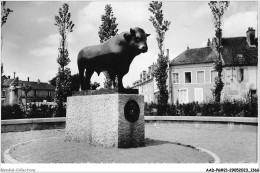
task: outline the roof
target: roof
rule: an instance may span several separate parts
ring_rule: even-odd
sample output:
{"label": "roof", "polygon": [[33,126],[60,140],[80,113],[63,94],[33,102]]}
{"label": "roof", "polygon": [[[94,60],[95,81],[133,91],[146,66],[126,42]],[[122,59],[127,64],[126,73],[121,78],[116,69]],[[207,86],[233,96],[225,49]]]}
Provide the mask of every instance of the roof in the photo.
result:
{"label": "roof", "polygon": [[200,48],[188,49],[186,50],[170,62],[170,65],[174,66],[175,65],[195,64],[209,63],[214,62],[214,59],[217,58],[217,54],[210,48],[212,47],[202,47],[204,48]]}
{"label": "roof", "polygon": [[[225,66],[256,66],[258,63],[258,47],[250,47],[247,42],[245,37],[234,37],[230,38],[222,38],[222,44],[223,48],[221,49],[221,53],[224,63]],[[192,64],[196,64],[209,63],[214,62],[214,59],[218,57],[217,52],[210,47],[205,47],[203,48],[187,49],[182,53],[170,62],[171,67],[172,66],[179,65]]]}
{"label": "roof", "polygon": [[19,83],[21,83],[28,84],[32,86],[32,89],[39,90],[55,90],[55,87],[50,84],[46,83],[39,82],[41,83],[34,82],[28,81],[30,82],[26,81],[19,81]]}
{"label": "roof", "polygon": [[6,79],[1,82],[3,82],[3,86],[10,86],[13,82],[15,79]]}
{"label": "roof", "polygon": [[4,86],[9,86],[14,83],[18,84],[18,85],[22,83],[31,85],[32,87],[32,89],[39,90],[55,90],[55,87],[50,84],[41,82],[38,85],[38,82],[28,81],[30,82],[26,81],[18,81],[16,77],[15,79],[5,79],[3,83]]}
{"label": "roof", "polygon": [[7,78],[4,74],[2,77],[1,75],[1,79],[2,83],[5,79],[8,79],[8,76]]}
{"label": "roof", "polygon": [[258,63],[258,47],[250,47],[247,42],[246,39],[246,37],[233,37],[231,38],[222,38],[222,45],[223,47],[221,51],[221,54],[224,61],[224,65],[227,66],[234,65],[232,66],[236,66],[247,65],[245,66],[257,65]]}

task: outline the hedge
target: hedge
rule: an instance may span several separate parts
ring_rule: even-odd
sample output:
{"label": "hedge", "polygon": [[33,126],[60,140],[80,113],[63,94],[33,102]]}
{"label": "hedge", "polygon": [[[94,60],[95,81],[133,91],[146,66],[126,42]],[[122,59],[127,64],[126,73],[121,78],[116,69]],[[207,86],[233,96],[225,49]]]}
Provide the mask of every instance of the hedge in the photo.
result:
{"label": "hedge", "polygon": [[[225,100],[219,103],[217,102],[211,101],[202,103],[194,102],[189,103],[185,104],[180,104],[177,100],[176,104],[168,104],[167,107],[167,116],[213,116],[234,117],[257,117],[258,115],[258,103],[257,99],[253,100]],[[162,115],[158,115],[157,111],[158,105],[154,103],[149,104],[145,103],[145,116],[160,116]]]}
{"label": "hedge", "polygon": [[63,115],[56,115],[56,106],[41,104],[42,105],[30,104],[27,106],[27,110],[25,111],[24,105],[20,105],[16,104],[14,105],[2,105],[1,108],[1,118],[2,120],[9,119],[15,119],[34,118],[40,118],[59,117],[57,116],[62,117],[60,116],[66,117],[66,106],[64,106],[63,111]]}
{"label": "hedge", "polygon": [[[176,104],[167,105],[166,115],[169,116],[212,116],[235,117],[258,117],[258,100],[256,99],[254,100],[225,100],[219,103],[212,101],[206,102],[208,103],[203,103],[193,102],[185,104],[180,104],[177,100]],[[43,104],[39,106],[34,104],[30,104],[25,112],[24,105],[18,105],[16,104],[12,106],[10,105],[1,106],[1,120],[10,119],[37,118],[60,117],[66,117],[66,105],[62,109],[62,115],[58,115],[55,106],[49,106]],[[157,114],[158,105],[154,103],[149,104],[145,103],[145,108],[144,110],[145,116],[161,116]]]}

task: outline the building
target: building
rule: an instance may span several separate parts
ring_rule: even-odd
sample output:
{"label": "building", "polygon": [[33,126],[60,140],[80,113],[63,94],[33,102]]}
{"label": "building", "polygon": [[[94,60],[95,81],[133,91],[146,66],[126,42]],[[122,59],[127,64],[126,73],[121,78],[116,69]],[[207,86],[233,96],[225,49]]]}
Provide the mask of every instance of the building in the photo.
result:
{"label": "building", "polygon": [[148,71],[142,71],[140,74],[140,79],[134,82],[132,88],[134,89],[138,89],[139,93],[140,94],[144,95],[144,102],[148,103],[155,102],[156,102],[156,93],[158,90],[157,85],[156,87],[155,79],[153,75],[153,73],[156,67],[156,64],[154,64],[148,67]]}
{"label": "building", "polygon": [[27,84],[31,86],[32,87],[31,91],[28,92],[27,97],[27,102],[42,102],[46,101],[51,102],[53,101],[55,92],[55,88],[51,84],[40,82],[40,80],[36,81],[38,82],[29,81],[29,77],[27,81],[20,81],[18,77],[11,79],[10,80],[10,76],[6,77],[3,81],[2,79],[1,94],[1,101],[2,105],[12,105],[18,103],[25,103],[25,94],[21,87],[23,86],[21,85]]}
{"label": "building", "polygon": [[[202,48],[187,49],[182,53],[170,62],[170,83],[171,93],[170,91],[171,98],[170,102],[175,103],[178,99],[180,103],[186,103],[194,101],[202,102],[204,101],[208,101],[213,98],[212,91],[214,87],[217,73],[214,69],[214,60],[218,58],[218,53],[216,50],[216,45],[217,39],[213,37],[212,42],[208,41],[207,46]],[[222,59],[223,69],[222,73],[224,85],[221,96],[221,99],[241,99],[246,98],[249,94],[249,96],[257,94],[257,75],[258,53],[258,41],[255,37],[255,31],[253,28],[249,28],[246,34],[246,37],[242,37],[222,38],[221,61]]]}
{"label": "building", "polygon": [[[208,40],[206,47],[189,49],[189,47],[183,52],[169,63],[169,70],[167,83],[169,94],[169,103],[176,103],[177,99],[181,103],[186,103],[195,101],[200,102],[206,102],[213,99],[212,90],[215,84],[215,78],[218,73],[214,69],[214,61],[219,57],[216,48],[217,39],[213,37],[212,41]],[[227,99],[244,99],[244,98],[257,95],[257,81],[258,49],[258,40],[255,36],[255,30],[249,27],[245,37],[238,37],[222,38],[221,60],[223,65],[222,78],[224,83],[224,87],[222,91],[221,98],[222,100]],[[153,70],[156,68],[156,64],[149,67],[148,72],[144,71],[140,74],[140,79],[133,83],[133,88],[138,89],[140,94],[144,94],[144,101],[148,103],[157,102],[158,89],[154,77],[151,75]],[[169,50],[167,50],[167,56],[169,56]]]}

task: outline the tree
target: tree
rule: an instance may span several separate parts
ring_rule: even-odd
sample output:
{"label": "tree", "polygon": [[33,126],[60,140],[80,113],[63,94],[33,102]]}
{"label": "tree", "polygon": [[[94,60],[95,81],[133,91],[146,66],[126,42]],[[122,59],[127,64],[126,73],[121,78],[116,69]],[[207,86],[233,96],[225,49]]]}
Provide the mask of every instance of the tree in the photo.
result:
{"label": "tree", "polygon": [[60,9],[59,10],[59,16],[55,16],[55,22],[54,24],[59,27],[58,28],[60,36],[60,47],[58,48],[59,54],[57,60],[57,62],[59,65],[56,82],[55,95],[55,97],[54,101],[57,105],[56,110],[56,116],[62,116],[61,114],[64,112],[64,108],[63,103],[66,102],[67,97],[70,92],[70,87],[71,83],[70,81],[71,73],[70,69],[66,67],[69,63],[70,62],[69,55],[67,48],[68,46],[67,41],[67,37],[70,32],[73,32],[73,29],[74,25],[70,19],[71,15],[69,12],[69,5],[65,3],[64,3]]}
{"label": "tree", "polygon": [[[80,86],[79,79],[79,75],[78,73],[71,76],[71,91],[78,91]],[[100,85],[99,83],[95,82],[90,84],[90,89],[92,90],[96,90],[96,87],[97,89]]]}
{"label": "tree", "polygon": [[[71,75],[70,79],[71,83],[70,90],[71,91],[78,91],[80,86],[79,79],[79,74],[77,73],[78,74]],[[94,82],[95,83],[91,83],[90,86],[91,90],[94,90],[100,86],[100,83]],[[55,87],[56,87],[56,84],[57,76],[54,77],[49,81],[51,84],[52,85]],[[69,94],[67,95],[70,96],[72,95],[72,92]]]}
{"label": "tree", "polygon": [[[113,14],[112,7],[110,4],[107,4],[105,7],[105,14],[101,16],[101,19],[102,23],[100,27],[99,26],[99,31],[98,33],[100,38],[100,42],[102,43],[106,41],[112,37],[116,35],[117,35],[118,30],[117,28],[118,24],[116,23],[116,19]],[[104,88],[111,88],[112,86],[112,81],[108,73],[109,72],[103,72],[106,78],[104,84]],[[116,80],[117,82],[117,78],[116,76]],[[116,81],[116,85],[117,87],[117,83]]]}
{"label": "tree", "polygon": [[216,49],[218,53],[218,59],[215,60],[214,65],[214,69],[218,72],[218,76],[215,79],[215,85],[212,91],[213,91],[213,95],[216,102],[220,102],[221,98],[221,92],[224,86],[224,84],[222,80],[222,73],[223,67],[221,58],[221,54],[222,42],[221,44],[222,36],[222,28],[221,30],[222,21],[221,21],[225,11],[229,5],[229,2],[227,1],[211,1],[207,4],[209,5],[213,15],[214,21],[215,31],[215,35],[217,39],[216,42]]}
{"label": "tree", "polygon": [[21,88],[23,90],[25,94],[25,112],[27,109],[27,94],[32,90],[32,86],[27,83],[22,83]]}
{"label": "tree", "polygon": [[10,12],[12,12],[14,11],[8,8],[5,8],[6,2],[7,1],[1,1],[1,27],[3,27],[3,25],[7,22],[7,18]]}
{"label": "tree", "polygon": [[[5,7],[6,3],[6,1],[1,1],[1,29],[6,22],[7,22],[7,18],[9,14],[9,13],[13,12],[13,10],[9,10],[11,9]],[[3,41],[3,33],[1,36],[1,49],[2,51]],[[1,63],[1,77],[3,73],[3,63]]]}
{"label": "tree", "polygon": [[169,21],[165,20],[164,21],[162,6],[162,2],[154,1],[152,1],[149,5],[149,11],[153,14],[149,19],[152,23],[155,29],[157,34],[156,38],[158,45],[159,50],[157,62],[157,67],[154,72],[155,79],[157,83],[157,86],[159,90],[158,101],[158,114],[161,115],[165,115],[166,113],[167,104],[168,100],[168,94],[166,82],[168,77],[168,64],[169,60],[167,55],[166,57],[163,47],[163,43],[165,38],[165,34],[168,29],[169,29],[170,23]]}

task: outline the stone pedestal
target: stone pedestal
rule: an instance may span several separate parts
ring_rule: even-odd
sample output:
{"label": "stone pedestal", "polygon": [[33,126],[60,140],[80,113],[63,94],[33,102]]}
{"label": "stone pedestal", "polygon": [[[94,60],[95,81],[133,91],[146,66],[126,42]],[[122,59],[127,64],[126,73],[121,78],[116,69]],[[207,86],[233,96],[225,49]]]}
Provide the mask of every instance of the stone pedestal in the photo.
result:
{"label": "stone pedestal", "polygon": [[144,100],[143,96],[136,94],[124,94],[117,93],[113,94],[89,95],[80,95],[68,97],[67,102],[66,132],[66,140],[74,140],[78,141],[83,142],[97,146],[110,147],[122,148],[131,147],[138,147],[144,145]]}

